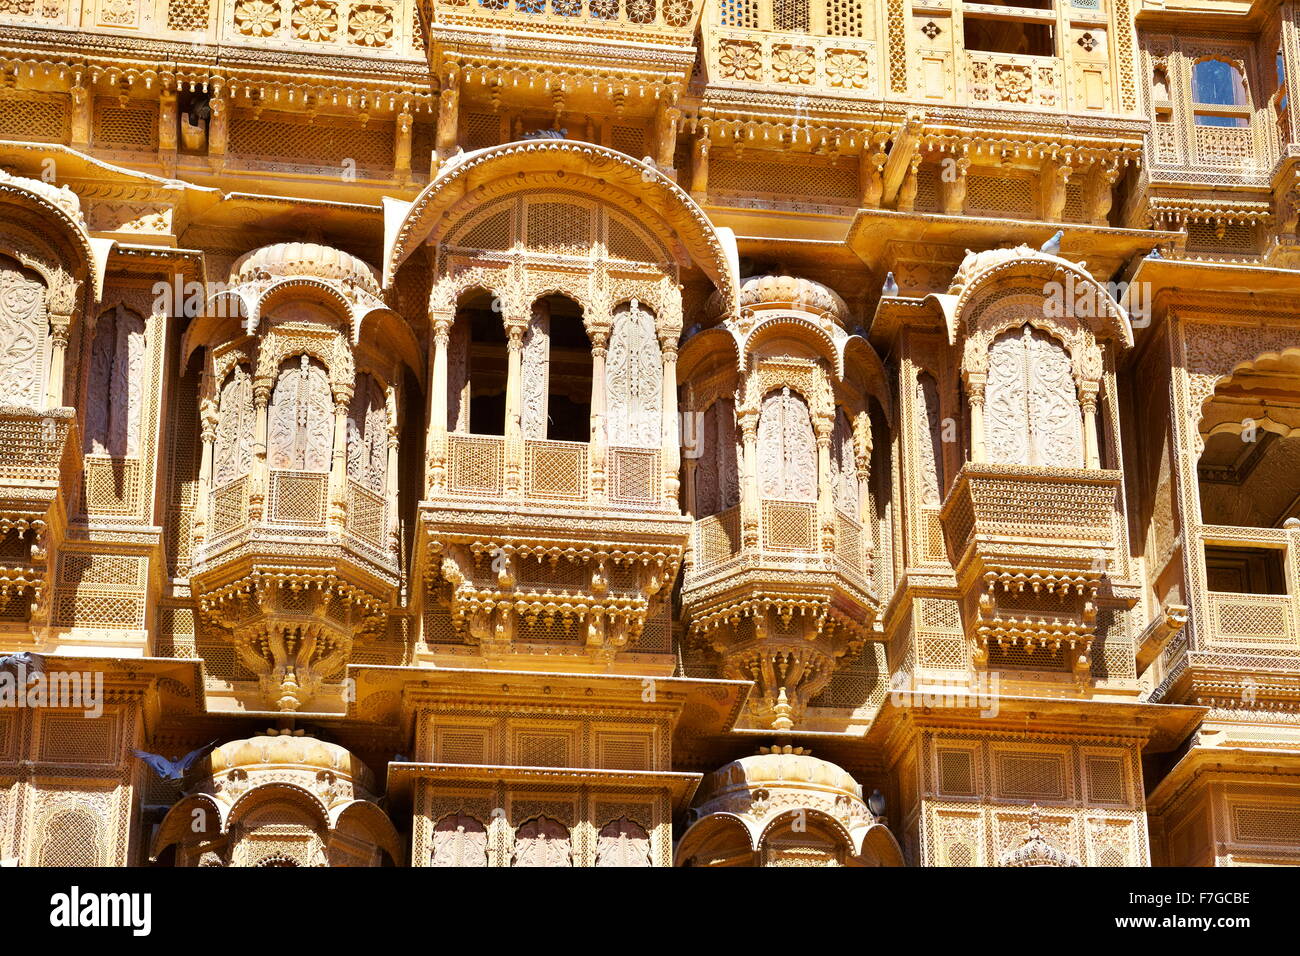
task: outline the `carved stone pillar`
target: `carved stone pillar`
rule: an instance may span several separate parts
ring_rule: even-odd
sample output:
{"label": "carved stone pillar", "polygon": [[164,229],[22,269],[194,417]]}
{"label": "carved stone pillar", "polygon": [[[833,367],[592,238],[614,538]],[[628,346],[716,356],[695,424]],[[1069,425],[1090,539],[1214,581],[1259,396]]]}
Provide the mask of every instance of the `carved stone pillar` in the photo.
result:
{"label": "carved stone pillar", "polygon": [[1062,162],[1050,161],[1045,164],[1043,172],[1044,182],[1043,209],[1043,218],[1050,222],[1062,222],[1068,195],[1068,185],[1073,169],[1067,160]]}
{"label": "carved stone pillar", "polygon": [[662,399],[663,413],[662,444],[664,460],[663,499],[666,505],[676,508],[679,500],[681,463],[678,406],[677,377],[676,368],[678,353],[677,336],[670,334],[661,343],[663,370]]}
{"label": "carved stone pillar", "polygon": [[201,547],[206,537],[206,526],[208,515],[208,505],[212,476],[214,444],[218,422],[218,412],[216,402],[210,398],[203,398],[200,403],[201,435],[202,446],[200,466],[196,490],[193,526],[193,545],[195,549]]}
{"label": "carved stone pillar", "polygon": [[759,517],[761,510],[761,503],[758,479],[757,444],[758,409],[746,409],[739,412],[737,416],[742,432],[744,459],[744,474],[741,489],[742,540],[745,548],[757,548],[759,543]]}
{"label": "carved stone pillar", "polygon": [[508,361],[506,399],[505,446],[505,491],[508,496],[519,497],[522,493],[523,444],[521,415],[522,405],[522,355],[525,323],[513,320],[507,325],[508,345]]}
{"label": "carved stone pillar", "polygon": [[831,439],[834,420],[833,416],[819,414],[814,417],[818,462],[817,485],[817,500],[818,522],[821,532],[822,554],[823,560],[833,561],[835,545],[834,510],[831,461]]}
{"label": "carved stone pillar", "polygon": [[213,157],[222,157],[226,153],[228,137],[228,124],[227,105],[224,98],[220,94],[219,89],[214,89],[209,104],[211,113],[208,131],[208,156]]}
{"label": "carved stone pillar", "polygon": [[454,322],[454,312],[448,311],[432,312],[430,318],[433,331],[433,346],[429,379],[429,420],[426,456],[428,467],[426,484],[429,494],[443,494],[446,489],[447,459],[448,377],[448,347],[451,330]]}
{"label": "carved stone pillar", "polygon": [[443,78],[439,94],[434,163],[439,164],[454,153],[457,145],[459,113],[459,81],[456,72],[448,72]]}
{"label": "carved stone pillar", "polygon": [[943,201],[944,213],[948,215],[964,215],[968,186],[968,172],[972,161],[968,158],[963,156],[950,161],[946,160],[943,165],[944,173],[941,178],[943,185]]}
{"label": "carved stone pillar", "polygon": [[864,151],[860,159],[859,176],[860,180],[861,204],[864,208],[880,208],[884,187],[883,170],[888,157],[879,147],[870,152]]}
{"label": "carved stone pillar", "polygon": [[268,425],[268,409],[272,386],[270,379],[257,379],[254,383],[254,401],[255,427],[253,457],[249,496],[249,521],[260,521],[264,514],[264,506],[268,483],[267,443]]}
{"label": "carved stone pillar", "polygon": [[330,491],[330,522],[337,530],[341,530],[346,522],[347,510],[347,476],[346,471],[347,413],[351,398],[351,389],[341,389],[334,394],[335,409],[334,434],[329,481]]}
{"label": "carved stone pillar", "polygon": [[690,193],[692,198],[698,203],[706,202],[708,189],[710,139],[708,133],[702,133],[696,137],[694,145],[694,158]]}
{"label": "carved stone pillar", "polygon": [[159,151],[166,153],[174,151],[177,147],[177,97],[175,92],[169,89],[160,92],[159,121]]}
{"label": "carved stone pillar", "polygon": [[677,124],[680,112],[677,108],[665,101],[661,101],[656,115],[657,149],[657,164],[661,170],[673,169],[676,148],[677,134]]}
{"label": "carved stone pillar", "polygon": [[394,172],[400,181],[410,180],[412,156],[412,138],[413,116],[408,110],[404,109],[398,115],[396,121],[394,156]]}
{"label": "carved stone pillar", "polygon": [[385,488],[387,509],[387,536],[390,550],[400,557],[399,506],[398,492],[399,488],[399,442],[396,409],[395,390],[389,388],[390,409],[387,430],[387,455]]}
{"label": "carved stone pillar", "polygon": [[1090,204],[1093,216],[1092,225],[1103,226],[1109,225],[1109,216],[1114,200],[1114,187],[1120,176],[1120,168],[1113,163],[1096,167],[1093,176],[1093,192]]}
{"label": "carved stone pillar", "polygon": [[1099,447],[1096,420],[1098,389],[1097,383],[1086,383],[1080,387],[1080,402],[1082,406],[1084,441],[1085,467],[1089,469],[1100,469]]}
{"label": "carved stone pillar", "polygon": [[74,148],[84,148],[89,147],[92,121],[92,105],[90,91],[78,81],[70,90],[72,105],[70,145]]}
{"label": "carved stone pillar", "polygon": [[589,448],[591,496],[594,501],[607,501],[607,397],[606,364],[608,350],[609,332],[603,328],[595,328],[591,331],[592,345],[592,380]]}
{"label": "carved stone pillar", "polygon": [[983,419],[985,394],[986,374],[979,373],[967,375],[967,388],[970,406],[971,450],[971,462],[980,463],[986,461],[984,420]]}
{"label": "carved stone pillar", "polygon": [[912,157],[909,167],[899,191],[897,210],[903,212],[912,212],[915,208],[915,203],[919,185],[919,169],[922,159],[922,155],[919,151]]}
{"label": "carved stone pillar", "polygon": [[63,397],[66,354],[70,325],[70,317],[62,316],[51,316],[50,339],[50,354],[46,401],[47,407],[62,407]]}

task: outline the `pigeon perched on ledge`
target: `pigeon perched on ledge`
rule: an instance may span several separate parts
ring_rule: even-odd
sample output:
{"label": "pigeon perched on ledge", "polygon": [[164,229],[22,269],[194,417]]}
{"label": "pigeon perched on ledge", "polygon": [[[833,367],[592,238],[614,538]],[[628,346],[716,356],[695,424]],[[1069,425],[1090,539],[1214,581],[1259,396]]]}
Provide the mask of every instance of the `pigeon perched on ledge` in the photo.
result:
{"label": "pigeon perched on ledge", "polygon": [[1040,251],[1052,255],[1059,255],[1064,235],[1064,230],[1058,230],[1055,234],[1040,247]]}
{"label": "pigeon perched on ledge", "polygon": [[520,139],[525,140],[567,139],[567,128],[560,128],[558,129],[541,129],[522,134]]}
{"label": "pigeon perched on ledge", "polygon": [[898,296],[899,288],[892,270],[887,275],[882,290],[883,296],[890,297]]}
{"label": "pigeon perched on ledge", "polygon": [[24,651],[9,655],[0,656],[0,671],[21,666],[29,673],[43,673],[45,668],[43,657],[38,653]]}
{"label": "pigeon perched on ledge", "polygon": [[177,781],[181,780],[186,772],[199,760],[205,756],[217,745],[218,741],[214,740],[209,743],[187,754],[175,761],[169,760],[161,755],[149,753],[138,750],[132,750],[133,754],[147,763],[162,780]]}

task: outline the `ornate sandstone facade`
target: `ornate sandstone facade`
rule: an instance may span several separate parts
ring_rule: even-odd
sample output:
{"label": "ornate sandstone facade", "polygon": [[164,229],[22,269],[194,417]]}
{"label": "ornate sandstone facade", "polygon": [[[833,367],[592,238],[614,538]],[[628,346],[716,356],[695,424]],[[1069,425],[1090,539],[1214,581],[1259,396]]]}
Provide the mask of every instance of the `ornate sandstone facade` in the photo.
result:
{"label": "ornate sandstone facade", "polygon": [[[276,0],[0,0],[0,787],[0,859],[20,865],[413,865],[1215,865],[1300,861],[1300,1],[1281,0]],[[176,756],[217,744],[172,782],[132,754]]]}

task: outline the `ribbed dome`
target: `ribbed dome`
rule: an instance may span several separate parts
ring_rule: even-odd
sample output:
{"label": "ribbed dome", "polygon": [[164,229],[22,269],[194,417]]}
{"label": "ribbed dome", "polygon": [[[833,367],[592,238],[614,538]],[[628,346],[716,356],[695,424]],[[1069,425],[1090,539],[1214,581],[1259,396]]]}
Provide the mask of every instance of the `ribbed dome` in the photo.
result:
{"label": "ribbed dome", "polygon": [[374,777],[369,768],[344,747],[311,737],[286,735],[262,736],[228,742],[215,749],[210,755],[212,776],[237,768],[247,769],[265,769],[271,766],[299,768],[310,770],[330,770],[366,790],[373,791]]}
{"label": "ribbed dome", "polygon": [[377,271],[364,261],[333,247],[312,243],[280,243],[262,247],[239,258],[231,268],[230,284],[238,284],[264,277],[308,276],[339,281],[351,281],[374,295],[381,294]]}
{"label": "ribbed dome", "polygon": [[862,795],[861,787],[845,770],[830,762],[805,753],[770,752],[741,758],[723,766],[706,778],[701,789],[708,801],[724,798],[731,793],[759,788],[778,789],[814,790],[845,796],[861,803]]}
{"label": "ribbed dome", "polygon": [[[749,308],[757,311],[781,308],[806,312],[820,316],[825,315],[842,326],[849,320],[849,309],[841,297],[832,289],[818,282],[801,277],[786,275],[762,275],[745,279],[740,288],[739,304],[742,309]],[[707,319],[713,319],[723,314],[724,308],[723,298],[715,292],[710,298],[706,307]]]}
{"label": "ribbed dome", "polygon": [[54,204],[62,208],[75,220],[81,221],[82,214],[79,196],[66,186],[61,187],[38,179],[10,174],[0,170],[0,182],[8,182],[37,194]]}

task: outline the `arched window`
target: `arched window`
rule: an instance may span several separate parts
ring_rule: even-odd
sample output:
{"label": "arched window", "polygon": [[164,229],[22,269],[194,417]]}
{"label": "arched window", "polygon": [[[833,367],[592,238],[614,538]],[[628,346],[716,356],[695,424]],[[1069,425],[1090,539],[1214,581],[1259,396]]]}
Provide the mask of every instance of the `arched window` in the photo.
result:
{"label": "arched window", "polygon": [[731,508],[739,502],[739,473],[738,462],[743,458],[736,424],[734,402],[731,398],[718,398],[703,413],[699,437],[699,452],[694,471],[696,517],[703,517]]}
{"label": "arched window", "polygon": [[1250,122],[1248,102],[1243,73],[1233,64],[1219,59],[1207,59],[1197,62],[1193,67],[1192,90],[1193,106],[1196,124],[1205,126],[1247,127]]}
{"label": "arched window", "polygon": [[458,306],[448,345],[448,431],[494,436],[504,434],[507,368],[507,340],[500,310],[493,308],[493,298],[490,293],[480,290],[465,296]]}
{"label": "arched window", "polygon": [[0,371],[0,405],[13,405],[36,408],[44,404],[44,362],[46,336],[45,287],[38,275],[9,257],[0,256]]}
{"label": "arched window", "polygon": [[662,359],[653,315],[634,302],[616,309],[609,344],[606,372],[608,445],[660,448],[662,432]]}
{"label": "arched window", "polygon": [[572,866],[572,844],[569,829],[558,821],[545,816],[541,816],[527,822],[518,828],[515,837],[515,848],[511,865],[517,867],[543,867]]}
{"label": "arched window", "polygon": [[319,472],[329,472],[333,440],[333,401],[327,371],[318,360],[303,354],[285,362],[272,395],[268,416],[268,463],[270,468]]}
{"label": "arched window", "polygon": [[590,345],[577,304],[563,296],[551,295],[536,302],[523,340],[521,425],[523,438],[586,442],[590,436],[592,361]]}
{"label": "arched window", "polygon": [[637,823],[624,816],[607,824],[600,829],[597,838],[596,867],[648,867],[652,865],[650,854],[650,840],[647,831]]}
{"label": "arched window", "polygon": [[487,867],[488,835],[485,826],[476,818],[463,814],[450,814],[442,819],[433,831],[430,865],[436,867]]}
{"label": "arched window", "polygon": [[803,397],[787,388],[768,394],[763,403],[758,428],[760,495],[766,499],[815,501],[817,497],[817,457],[816,442],[809,408]]}
{"label": "arched window", "polygon": [[833,502],[837,510],[857,520],[860,508],[856,450],[852,423],[842,408],[837,407],[831,439],[831,461]]}
{"label": "arched window", "polygon": [[236,365],[230,372],[221,388],[218,400],[218,422],[215,439],[213,470],[213,482],[218,487],[238,477],[249,473],[252,461],[255,430],[255,418],[251,378],[243,365]]}
{"label": "arched window", "polygon": [[387,405],[383,388],[373,376],[363,372],[357,378],[347,420],[347,471],[349,478],[378,493],[383,493],[386,485],[387,462],[388,422]]}
{"label": "arched window", "polygon": [[86,453],[121,457],[133,457],[139,452],[140,414],[143,403],[145,368],[145,324],[142,318],[119,305],[99,317],[93,334],[87,383],[86,430]]}
{"label": "arched window", "polygon": [[943,486],[942,421],[937,384],[930,372],[922,371],[917,375],[916,396],[917,427],[916,434],[922,505],[938,506],[942,501]]}
{"label": "arched window", "polygon": [[990,462],[1073,468],[1084,467],[1081,411],[1067,353],[1055,339],[1039,330],[1027,325],[999,334],[990,349],[985,400],[986,452]]}

